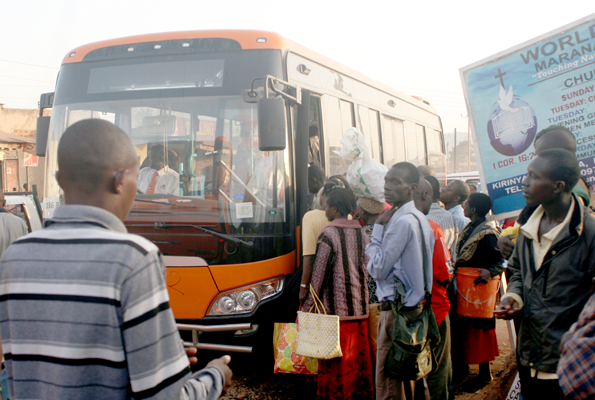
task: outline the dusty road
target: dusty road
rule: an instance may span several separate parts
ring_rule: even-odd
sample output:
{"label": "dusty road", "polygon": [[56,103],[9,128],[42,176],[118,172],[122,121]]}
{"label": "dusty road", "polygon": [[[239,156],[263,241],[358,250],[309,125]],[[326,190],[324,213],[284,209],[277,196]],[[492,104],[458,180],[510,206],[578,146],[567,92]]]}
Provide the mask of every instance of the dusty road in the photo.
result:
{"label": "dusty road", "polygon": [[[272,374],[271,368],[266,368],[262,359],[257,359],[253,356],[237,354],[232,356],[232,361],[230,365],[234,372],[233,384],[226,395],[221,398],[226,400],[239,399],[254,400],[258,399],[269,400],[303,400],[316,399],[316,377],[285,374]],[[498,379],[499,374],[504,369],[505,360],[512,353],[505,321],[498,320],[497,325],[497,333],[500,355],[495,361],[491,363],[494,379]],[[456,400],[476,400],[482,398],[482,391],[475,393],[464,393],[464,383],[462,389],[458,391]],[[471,373],[469,379],[478,373],[478,366],[471,366]],[[213,356],[205,354],[205,357]]]}

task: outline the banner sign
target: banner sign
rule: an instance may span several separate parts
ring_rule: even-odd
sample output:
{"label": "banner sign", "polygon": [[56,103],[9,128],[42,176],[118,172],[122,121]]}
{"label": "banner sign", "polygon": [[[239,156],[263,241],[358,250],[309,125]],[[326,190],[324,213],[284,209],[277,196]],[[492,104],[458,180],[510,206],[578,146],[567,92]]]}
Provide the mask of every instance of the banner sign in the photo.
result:
{"label": "banner sign", "polygon": [[33,155],[29,153],[24,152],[23,154],[24,158],[24,166],[35,167],[39,166],[38,165],[38,157],[37,155]]}
{"label": "banner sign", "polygon": [[460,73],[471,123],[482,182],[492,200],[494,217],[498,219],[516,215],[526,205],[522,192],[522,182],[526,174],[528,164],[534,156],[534,139],[538,132],[552,125],[563,125],[575,135],[581,172],[591,184],[595,183],[595,13],[580,20],[476,63],[460,69]]}

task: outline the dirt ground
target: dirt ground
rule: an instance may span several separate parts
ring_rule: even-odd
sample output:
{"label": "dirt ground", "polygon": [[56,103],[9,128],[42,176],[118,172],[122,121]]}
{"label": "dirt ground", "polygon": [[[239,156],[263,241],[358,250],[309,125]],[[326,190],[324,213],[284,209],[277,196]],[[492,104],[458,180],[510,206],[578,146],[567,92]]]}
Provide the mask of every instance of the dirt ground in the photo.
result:
{"label": "dirt ground", "polygon": [[[262,360],[256,360],[251,355],[232,355],[231,367],[234,372],[233,384],[226,394],[222,399],[229,400],[239,399],[254,400],[258,399],[269,400],[289,400],[316,399],[316,377],[285,374],[274,374],[265,371],[262,365]],[[498,380],[504,369],[511,353],[511,349],[505,320],[497,320],[497,332],[500,356],[490,364],[494,378],[494,382],[476,393],[465,393],[462,389],[457,392],[456,400],[478,400],[483,399],[498,386]],[[471,366],[471,373],[468,379],[477,375],[479,366]]]}
{"label": "dirt ground", "polygon": [[[461,389],[457,391],[455,399],[458,400],[477,400],[484,399],[488,393],[496,387],[501,376],[507,365],[507,361],[512,352],[507,328],[506,321],[502,320],[497,320],[496,329],[496,334],[498,339],[499,355],[494,361],[490,363],[493,378],[495,382],[476,392],[472,393],[468,393],[464,392],[465,387],[465,383],[461,384]],[[478,365],[470,365],[470,374],[466,381],[472,378],[478,374]]]}

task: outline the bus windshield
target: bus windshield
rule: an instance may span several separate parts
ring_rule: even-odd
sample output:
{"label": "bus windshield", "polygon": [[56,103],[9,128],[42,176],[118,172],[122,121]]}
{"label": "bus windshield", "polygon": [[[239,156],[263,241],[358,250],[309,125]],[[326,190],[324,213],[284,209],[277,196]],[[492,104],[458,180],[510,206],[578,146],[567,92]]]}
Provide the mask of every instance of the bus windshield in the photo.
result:
{"label": "bus windshield", "polygon": [[[54,107],[51,126],[65,129],[81,119],[100,118],[115,123],[130,135],[137,153],[140,171],[137,196],[126,223],[132,227],[145,226],[150,229],[156,222],[172,225],[196,225],[234,235],[284,234],[288,232],[286,204],[288,184],[287,151],[263,152],[258,149],[258,126],[256,105],[244,102],[240,96],[211,96],[160,99],[128,100],[63,105]],[[53,150],[48,155],[50,166],[56,154]],[[53,129],[52,136],[57,137]],[[189,229],[194,234],[200,233]]]}
{"label": "bus windshield", "polygon": [[[140,171],[136,199],[125,223],[129,232],[139,234],[156,243],[164,255],[201,256],[210,264],[242,263],[267,259],[287,252],[286,243],[291,231],[290,207],[293,189],[290,181],[289,150],[262,153],[259,149],[257,104],[243,102],[242,90],[250,88],[254,79],[268,74],[282,76],[280,51],[267,49],[242,51],[238,43],[225,39],[183,39],[170,41],[113,46],[92,51],[80,62],[63,64],[59,74],[46,155],[45,218],[50,217],[53,207],[63,203],[61,192],[53,177],[57,167],[57,145],[64,130],[78,121],[89,118],[105,119],[117,125],[129,135],[135,147]],[[253,247],[239,251],[238,243],[253,242]]]}

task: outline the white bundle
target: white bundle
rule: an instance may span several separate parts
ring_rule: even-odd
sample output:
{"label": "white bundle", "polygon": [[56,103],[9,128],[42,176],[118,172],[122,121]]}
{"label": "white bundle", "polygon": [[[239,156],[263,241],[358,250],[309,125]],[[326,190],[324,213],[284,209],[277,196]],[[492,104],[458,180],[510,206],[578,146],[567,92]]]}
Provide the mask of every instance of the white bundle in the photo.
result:
{"label": "white bundle", "polygon": [[364,136],[357,128],[348,128],[345,132],[341,140],[343,147],[337,154],[343,158],[352,162],[347,171],[346,176],[351,188],[355,195],[362,197],[370,198],[377,201],[384,202],[384,179],[388,169],[387,167],[370,157],[369,149],[367,147]]}

